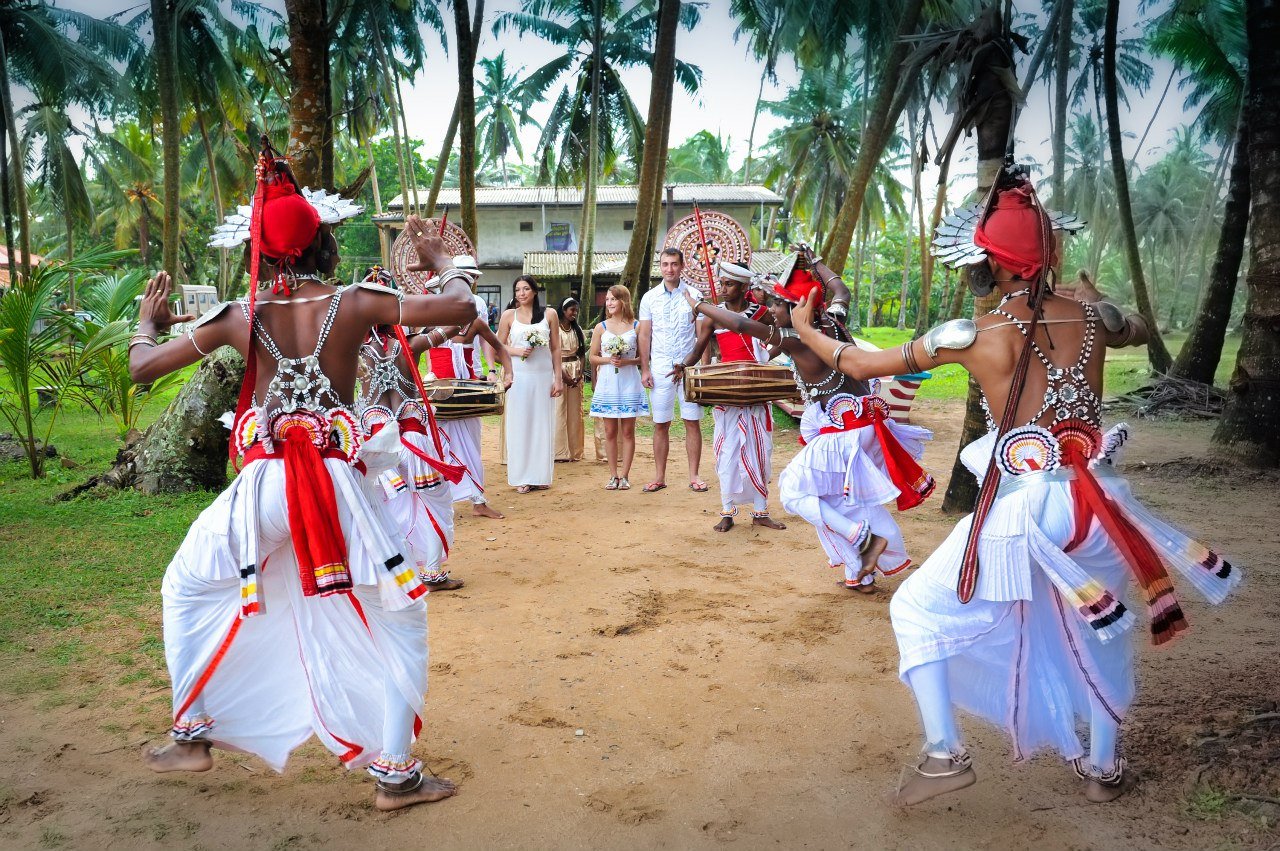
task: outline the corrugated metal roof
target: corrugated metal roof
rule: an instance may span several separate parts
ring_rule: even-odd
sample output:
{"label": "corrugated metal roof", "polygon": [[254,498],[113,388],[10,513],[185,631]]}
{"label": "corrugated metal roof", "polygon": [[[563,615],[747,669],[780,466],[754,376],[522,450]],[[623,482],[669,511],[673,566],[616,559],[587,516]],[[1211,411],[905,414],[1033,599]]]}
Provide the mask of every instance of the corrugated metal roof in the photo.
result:
{"label": "corrugated metal roof", "polygon": [[[578,274],[578,252],[531,251],[524,253],[523,273],[548,278],[576,278]],[[620,276],[626,262],[627,252],[596,252],[593,263],[595,276]],[[753,271],[764,273],[780,273],[791,254],[781,252],[759,251],[753,253],[751,267]],[[655,253],[650,270],[650,278],[655,279],[660,278],[658,263],[659,256]]]}
{"label": "corrugated metal roof", "polygon": [[[749,204],[782,205],[782,196],[761,185],[713,184],[675,184],[673,188],[674,203],[688,205],[694,202],[707,206],[718,204]],[[476,207],[507,206],[582,205],[584,190],[580,187],[533,186],[529,187],[477,187],[476,192]],[[606,185],[597,188],[597,205],[614,205],[633,206],[638,202],[638,187],[633,185],[624,186]],[[461,204],[460,189],[441,189],[437,205],[455,208]],[[403,207],[402,195],[398,195],[385,205],[389,212],[377,218],[381,220]]]}

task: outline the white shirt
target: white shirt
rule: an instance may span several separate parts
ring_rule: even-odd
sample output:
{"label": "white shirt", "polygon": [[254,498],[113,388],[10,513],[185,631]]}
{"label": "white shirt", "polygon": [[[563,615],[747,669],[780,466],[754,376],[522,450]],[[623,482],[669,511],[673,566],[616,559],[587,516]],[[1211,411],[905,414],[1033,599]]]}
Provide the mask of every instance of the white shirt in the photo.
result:
{"label": "white shirt", "polygon": [[668,290],[665,284],[660,284],[646,292],[641,298],[638,317],[640,321],[650,321],[652,325],[650,360],[671,363],[683,359],[691,353],[696,345],[697,327],[693,320],[693,309],[683,293],[692,289],[682,280],[675,290]]}

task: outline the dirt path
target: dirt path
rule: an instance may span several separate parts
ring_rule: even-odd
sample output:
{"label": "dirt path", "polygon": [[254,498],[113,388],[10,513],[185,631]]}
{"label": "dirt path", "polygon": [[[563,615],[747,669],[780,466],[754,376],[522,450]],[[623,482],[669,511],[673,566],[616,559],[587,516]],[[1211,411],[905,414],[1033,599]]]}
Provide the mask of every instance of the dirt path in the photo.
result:
{"label": "dirt path", "polygon": [[[887,616],[889,596],[853,597],[838,588],[808,525],[793,516],[785,533],[741,528],[713,536],[717,497],[673,487],[656,495],[605,492],[602,464],[557,464],[555,489],[519,498],[495,463],[487,471],[506,523],[460,517],[454,569],[468,584],[463,591],[431,598],[431,677],[426,732],[416,751],[438,772],[461,782],[461,793],[448,802],[386,817],[373,811],[368,778],[345,772],[314,742],[297,754],[284,777],[241,755],[221,754],[213,772],[190,777],[152,776],[137,762],[136,746],[167,726],[168,690],[119,685],[120,670],[83,671],[84,699],[73,690],[21,697],[0,712],[0,846],[19,848],[302,848],[347,847],[523,848],[759,847],[1062,848],[1271,846],[1279,807],[1257,802],[1239,807],[1212,789],[1280,797],[1280,730],[1264,717],[1280,698],[1276,659],[1280,532],[1275,523],[1277,478],[1265,476],[1239,481],[1193,465],[1141,466],[1206,453],[1207,427],[1141,423],[1129,461],[1136,489],[1169,518],[1221,543],[1249,569],[1247,585],[1229,605],[1211,611],[1189,593],[1183,598],[1194,630],[1168,651],[1141,651],[1141,691],[1121,744],[1142,779],[1134,793],[1105,808],[1085,803],[1070,772],[1052,756],[1013,766],[1003,735],[968,719],[964,723],[981,782],[970,790],[903,815],[885,804],[920,741],[913,703],[896,676],[897,656]],[[925,461],[942,476],[949,470],[962,411],[955,403],[923,405],[918,420],[939,432]],[[901,519],[915,558],[925,558],[951,526],[935,499]],[[160,630],[157,604],[116,629],[133,640]],[[794,452],[794,432],[778,434],[777,470]],[[631,480],[644,482],[653,462],[644,445]],[[562,553],[553,565],[531,554],[549,539]],[[681,481],[683,447],[676,446],[672,481]]]}

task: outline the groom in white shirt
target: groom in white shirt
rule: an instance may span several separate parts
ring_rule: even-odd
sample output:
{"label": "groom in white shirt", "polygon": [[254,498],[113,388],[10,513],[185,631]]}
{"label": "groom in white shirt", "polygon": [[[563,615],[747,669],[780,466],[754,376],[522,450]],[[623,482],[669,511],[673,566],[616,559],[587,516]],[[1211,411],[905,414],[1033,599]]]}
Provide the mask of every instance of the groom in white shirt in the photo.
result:
{"label": "groom in white shirt", "polygon": [[681,281],[684,259],[680,249],[666,247],[661,252],[659,265],[662,283],[646,292],[640,300],[638,338],[642,382],[650,391],[650,406],[654,429],[653,445],[657,477],[643,488],[644,492],[651,493],[665,488],[666,467],[669,453],[670,428],[677,404],[685,426],[690,490],[704,493],[709,487],[699,476],[702,441],[700,426],[702,407],[686,400],[682,383],[670,376],[674,363],[683,361],[695,348],[697,334],[692,309],[683,292],[689,287]]}

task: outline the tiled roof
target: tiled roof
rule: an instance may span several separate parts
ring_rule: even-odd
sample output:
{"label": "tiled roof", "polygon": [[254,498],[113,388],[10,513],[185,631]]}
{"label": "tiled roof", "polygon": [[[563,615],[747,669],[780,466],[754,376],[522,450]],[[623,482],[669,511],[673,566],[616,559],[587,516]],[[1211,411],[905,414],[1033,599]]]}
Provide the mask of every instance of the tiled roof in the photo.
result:
{"label": "tiled roof", "polygon": [[[524,253],[523,273],[548,278],[576,278],[578,274],[578,253],[574,251],[532,251]],[[620,276],[627,258],[627,252],[595,252],[593,265],[595,276]],[[790,254],[780,252],[760,251],[753,253],[751,267],[755,272],[780,272]],[[650,269],[650,278],[659,279],[658,255],[655,255]]]}
{"label": "tiled roof", "polygon": [[[782,196],[761,185],[715,184],[677,184],[672,187],[675,204],[689,205],[695,202],[708,207],[718,204],[751,204],[782,205]],[[578,205],[582,203],[584,190],[580,187],[533,186],[529,187],[477,187],[476,192],[476,207],[507,206]],[[631,206],[637,204],[638,186],[603,185],[597,189],[597,204]],[[441,189],[437,205],[456,208],[461,204],[460,189]],[[381,219],[401,210],[403,206],[402,195],[398,195],[385,205],[388,211]]]}

